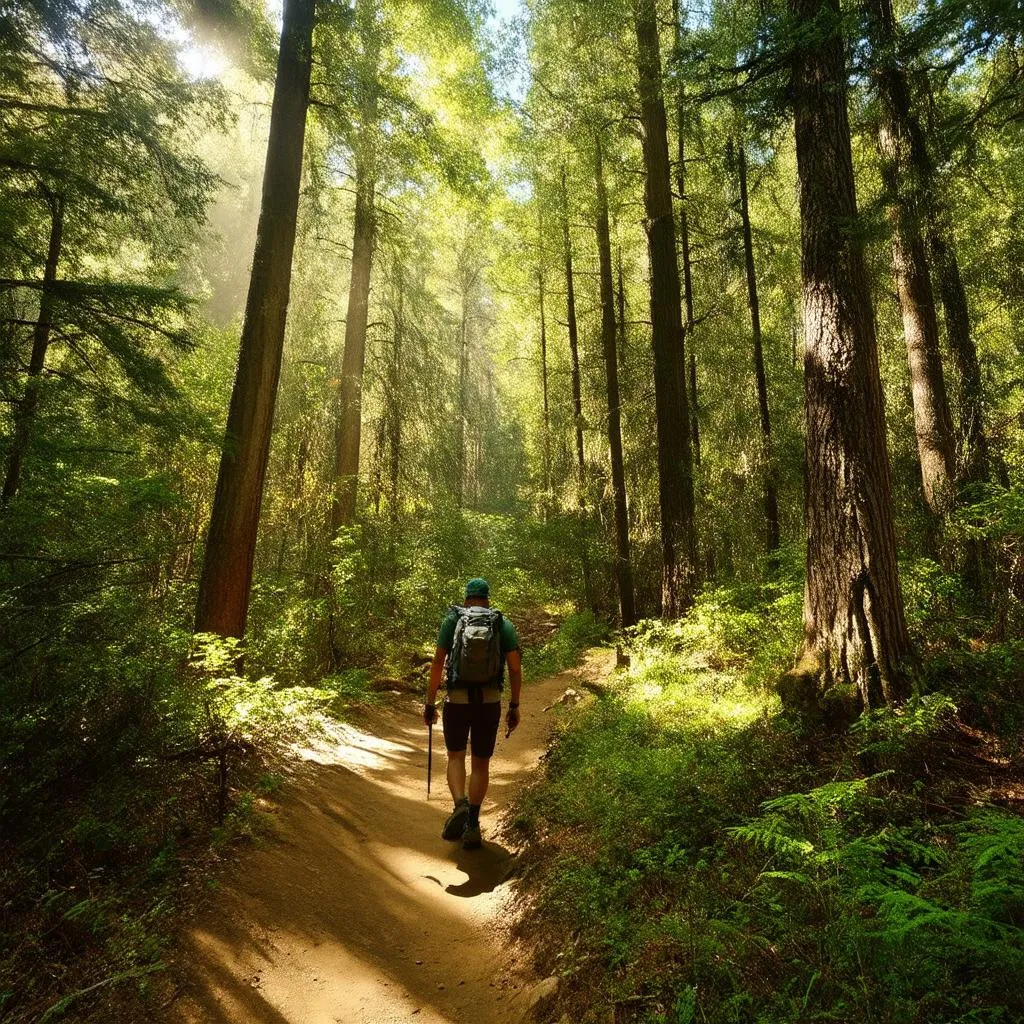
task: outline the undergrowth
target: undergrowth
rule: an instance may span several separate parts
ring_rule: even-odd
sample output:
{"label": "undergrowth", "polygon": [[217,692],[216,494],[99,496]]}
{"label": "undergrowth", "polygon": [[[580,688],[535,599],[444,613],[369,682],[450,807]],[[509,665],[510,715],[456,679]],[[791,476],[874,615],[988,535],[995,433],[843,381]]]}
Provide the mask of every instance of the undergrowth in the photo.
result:
{"label": "undergrowth", "polygon": [[111,597],[102,609],[88,608],[90,629],[78,629],[74,652],[38,652],[38,665],[26,666],[23,677],[0,680],[0,899],[0,1021],[7,1024],[63,1019],[108,1021],[114,992],[151,986],[164,966],[165,951],[181,910],[206,898],[209,882],[239,844],[260,840],[269,830],[263,802],[287,777],[289,745],[315,731],[323,715],[342,720],[392,689],[422,693],[441,617],[471,575],[488,574],[496,601],[514,620],[524,640],[526,675],[538,677],[570,666],[606,629],[591,613],[576,614],[563,583],[549,581],[535,564],[517,564],[524,549],[541,558],[561,546],[558,530],[503,516],[467,513],[429,520],[395,556],[340,540],[333,601],[347,616],[337,632],[343,661],[331,673],[313,672],[323,598],[307,599],[279,587],[258,590],[247,646],[192,633]]}
{"label": "undergrowth", "polygon": [[846,1024],[931,1024],[1018,1021],[1024,1016],[1024,823],[1017,751],[1024,647],[1016,640],[993,644],[969,638],[948,579],[936,580],[931,566],[918,566],[920,603],[910,600],[914,628],[935,636],[935,618],[942,615],[948,643],[932,650],[913,701],[898,711],[874,711],[841,738],[807,737],[785,719],[772,686],[800,642],[802,588],[796,572],[768,583],[707,591],[682,623],[645,623],[625,638],[632,665],[614,678],[606,694],[566,714],[540,782],[521,799],[508,826],[517,841],[530,840],[524,868],[526,907],[518,929],[536,945],[538,964],[564,978],[561,1012],[574,1021],[658,1024],[842,1021]]}

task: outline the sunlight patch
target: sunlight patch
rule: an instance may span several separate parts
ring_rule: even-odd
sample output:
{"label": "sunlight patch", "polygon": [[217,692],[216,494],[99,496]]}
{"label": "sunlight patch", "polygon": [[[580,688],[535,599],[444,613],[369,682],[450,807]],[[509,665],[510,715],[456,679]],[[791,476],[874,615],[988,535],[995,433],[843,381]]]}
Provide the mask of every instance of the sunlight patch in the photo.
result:
{"label": "sunlight patch", "polygon": [[387,767],[391,758],[411,752],[414,748],[407,744],[395,743],[360,730],[349,724],[326,719],[322,723],[317,735],[308,737],[301,744],[293,744],[292,750],[303,759],[322,765],[341,765],[356,769],[379,769]]}

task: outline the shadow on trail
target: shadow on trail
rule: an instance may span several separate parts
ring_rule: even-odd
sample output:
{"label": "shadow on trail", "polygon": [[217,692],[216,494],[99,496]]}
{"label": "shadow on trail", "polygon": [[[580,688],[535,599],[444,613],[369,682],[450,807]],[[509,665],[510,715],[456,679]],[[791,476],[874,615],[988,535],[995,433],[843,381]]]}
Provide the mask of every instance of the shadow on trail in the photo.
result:
{"label": "shadow on trail", "polygon": [[[501,845],[487,839],[480,850],[467,850],[439,839],[450,804],[447,792],[425,800],[426,736],[409,708],[408,715],[392,712],[369,718],[366,732],[351,728],[337,747],[305,766],[276,815],[276,836],[244,854],[188,934],[174,971],[181,994],[172,1000],[168,1019],[182,1022],[296,1024],[381,1024],[410,1019],[426,1024],[498,1024],[519,1019],[506,986],[500,927],[504,883],[513,872],[516,857]],[[495,827],[496,807],[536,764],[546,742],[549,718],[541,712],[543,693],[566,685],[556,680],[531,688],[536,695],[517,734],[500,744],[492,765],[492,785],[484,815],[484,834]]]}
{"label": "shadow on trail", "polygon": [[482,848],[477,850],[460,850],[456,861],[458,868],[468,876],[466,881],[457,885],[449,884],[444,890],[448,894],[464,898],[471,898],[493,891],[510,877],[515,864],[515,856],[503,846],[493,842],[485,841]]}

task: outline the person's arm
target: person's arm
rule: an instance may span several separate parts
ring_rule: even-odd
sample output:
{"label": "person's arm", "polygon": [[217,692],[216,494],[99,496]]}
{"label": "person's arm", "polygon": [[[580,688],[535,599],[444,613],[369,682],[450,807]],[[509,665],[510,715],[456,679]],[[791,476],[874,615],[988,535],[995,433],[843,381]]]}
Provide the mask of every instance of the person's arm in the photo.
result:
{"label": "person's arm", "polygon": [[425,701],[423,718],[425,724],[429,726],[436,722],[438,715],[435,702],[437,693],[442,681],[444,664],[448,653],[441,647],[437,647],[431,665],[427,692]]}
{"label": "person's arm", "polygon": [[522,675],[521,652],[518,648],[508,652],[506,658],[510,687],[510,702],[506,720],[506,739],[518,725],[520,720],[519,705],[522,682]]}
{"label": "person's arm", "polygon": [[432,725],[437,719],[437,713],[435,703],[437,693],[442,683],[445,663],[448,653],[452,646],[455,624],[453,618],[449,615],[442,623],[438,636],[433,659],[431,665],[423,716],[425,724]]}
{"label": "person's arm", "polygon": [[443,678],[443,670],[445,661],[448,653],[442,647],[437,647],[431,664],[427,695],[426,700],[426,704],[434,704],[437,693],[441,685]]}

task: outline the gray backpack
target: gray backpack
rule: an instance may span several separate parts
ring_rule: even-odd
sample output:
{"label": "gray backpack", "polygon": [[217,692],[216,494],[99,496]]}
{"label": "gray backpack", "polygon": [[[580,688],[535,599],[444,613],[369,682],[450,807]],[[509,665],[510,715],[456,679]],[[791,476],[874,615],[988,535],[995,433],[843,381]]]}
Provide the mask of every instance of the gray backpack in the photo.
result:
{"label": "gray backpack", "polygon": [[503,619],[501,612],[494,609],[479,606],[467,607],[455,606],[451,609],[457,617],[452,649],[448,659],[449,668],[448,683],[450,688],[464,688],[487,685],[501,685],[504,666],[501,648],[501,630]]}

